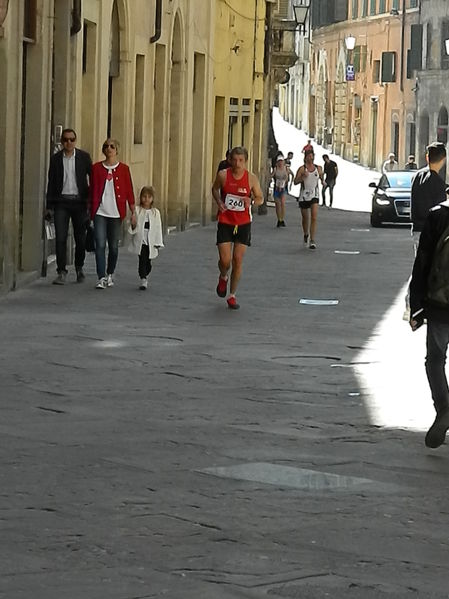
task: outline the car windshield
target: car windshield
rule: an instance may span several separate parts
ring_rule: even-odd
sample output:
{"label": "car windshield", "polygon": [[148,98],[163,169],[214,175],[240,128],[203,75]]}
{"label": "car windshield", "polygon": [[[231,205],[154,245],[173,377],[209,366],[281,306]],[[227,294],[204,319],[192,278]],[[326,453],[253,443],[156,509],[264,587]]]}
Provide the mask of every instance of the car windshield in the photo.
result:
{"label": "car windshield", "polygon": [[393,188],[397,188],[410,189],[412,184],[413,177],[416,175],[416,171],[395,171],[397,172],[392,171],[382,177],[380,182],[380,186],[384,188],[390,187]]}

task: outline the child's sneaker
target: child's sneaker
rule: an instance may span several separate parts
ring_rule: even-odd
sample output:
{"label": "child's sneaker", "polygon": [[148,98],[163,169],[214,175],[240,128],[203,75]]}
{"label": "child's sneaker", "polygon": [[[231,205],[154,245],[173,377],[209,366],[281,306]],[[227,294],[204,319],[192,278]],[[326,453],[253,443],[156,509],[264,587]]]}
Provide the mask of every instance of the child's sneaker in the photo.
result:
{"label": "child's sneaker", "polygon": [[146,290],[148,286],[148,283],[147,278],[141,278],[140,280],[140,284],[139,289],[142,290]]}

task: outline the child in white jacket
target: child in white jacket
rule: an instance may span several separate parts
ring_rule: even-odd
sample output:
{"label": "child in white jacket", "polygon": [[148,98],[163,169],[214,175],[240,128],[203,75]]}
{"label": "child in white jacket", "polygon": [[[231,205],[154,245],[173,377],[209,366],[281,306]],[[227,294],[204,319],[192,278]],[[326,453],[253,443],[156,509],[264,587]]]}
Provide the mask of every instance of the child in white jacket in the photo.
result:
{"label": "child in white jacket", "polygon": [[139,255],[138,270],[140,281],[139,290],[146,290],[148,286],[148,277],[152,269],[151,261],[158,256],[158,250],[163,247],[162,227],[160,213],[158,209],[153,206],[154,198],[154,188],[150,186],[146,186],[141,189],[140,196],[140,203],[136,208],[135,226],[132,221],[128,230],[131,236],[128,251]]}

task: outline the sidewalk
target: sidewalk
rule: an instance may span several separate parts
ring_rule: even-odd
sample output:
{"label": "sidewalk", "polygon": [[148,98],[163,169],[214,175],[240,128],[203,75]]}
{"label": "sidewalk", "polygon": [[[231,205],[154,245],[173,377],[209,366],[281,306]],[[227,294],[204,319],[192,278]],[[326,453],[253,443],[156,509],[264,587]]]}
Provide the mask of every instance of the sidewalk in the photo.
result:
{"label": "sidewalk", "polygon": [[[414,371],[393,348],[398,339],[386,339],[390,349],[373,349],[394,307],[398,335],[407,330],[394,306],[411,268],[410,241],[404,229],[368,229],[368,214],[320,209],[316,252],[303,248],[296,202],[289,201],[285,229],[276,229],[274,210],[253,220],[253,245],[247,253],[238,297],[242,309],[232,312],[215,293],[217,274],[214,224],[169,236],[152,272],[149,291],[138,291],[137,259],[121,249],[115,288],[96,291],[93,257],[89,256],[86,283],[55,287],[43,279],[0,300],[2,420],[0,424],[2,468],[0,472],[0,597],[7,599],[119,599],[162,597],[171,599],[302,598],[362,599],[447,598],[447,479],[449,456],[446,446],[432,452],[423,446],[424,421],[419,432],[377,425],[372,402],[377,387],[384,396],[387,381],[371,379],[370,387],[364,386],[361,370],[378,372],[384,358],[395,361],[394,378],[423,380],[423,342],[412,334],[404,337],[418,355]],[[337,306],[300,305],[299,299],[338,299]],[[429,408],[430,400],[427,393],[418,399]],[[388,399],[397,404],[396,392]]]}

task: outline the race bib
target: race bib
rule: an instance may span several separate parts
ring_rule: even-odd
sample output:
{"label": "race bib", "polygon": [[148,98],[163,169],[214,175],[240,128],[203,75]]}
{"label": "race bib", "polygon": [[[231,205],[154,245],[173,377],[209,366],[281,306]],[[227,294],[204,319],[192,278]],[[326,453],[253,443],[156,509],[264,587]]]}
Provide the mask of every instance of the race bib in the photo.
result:
{"label": "race bib", "polygon": [[245,207],[244,198],[231,194],[227,194],[225,200],[225,205],[228,210],[241,212],[245,210]]}

